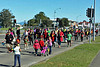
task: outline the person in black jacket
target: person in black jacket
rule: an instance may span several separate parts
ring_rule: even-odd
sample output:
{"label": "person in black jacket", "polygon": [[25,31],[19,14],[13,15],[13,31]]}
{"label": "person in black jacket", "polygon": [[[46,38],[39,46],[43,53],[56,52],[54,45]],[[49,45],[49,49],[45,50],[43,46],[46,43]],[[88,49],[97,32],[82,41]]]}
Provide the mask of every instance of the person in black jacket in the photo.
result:
{"label": "person in black jacket", "polygon": [[18,38],[19,36],[20,38],[20,28],[18,27],[16,33]]}
{"label": "person in black jacket", "polygon": [[5,37],[6,43],[11,44],[12,40],[13,42],[13,36],[9,33],[11,32],[8,32]]}
{"label": "person in black jacket", "polygon": [[6,41],[6,46],[8,49],[9,52],[12,48],[12,45],[13,37],[10,32],[11,31],[7,32],[7,33],[4,40]]}
{"label": "person in black jacket", "polygon": [[15,35],[15,33],[13,29],[12,27],[10,30],[10,32],[14,33],[13,34],[13,37],[17,37]]}

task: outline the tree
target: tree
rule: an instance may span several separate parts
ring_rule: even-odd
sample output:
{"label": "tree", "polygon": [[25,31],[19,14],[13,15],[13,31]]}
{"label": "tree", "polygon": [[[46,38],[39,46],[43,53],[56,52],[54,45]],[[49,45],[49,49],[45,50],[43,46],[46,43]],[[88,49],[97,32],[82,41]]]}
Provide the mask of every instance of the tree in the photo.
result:
{"label": "tree", "polygon": [[34,26],[35,23],[36,25],[35,20],[36,19],[30,19],[28,22],[28,26]]}
{"label": "tree", "polygon": [[98,23],[95,23],[96,28],[98,25]]}
{"label": "tree", "polygon": [[12,18],[16,17],[11,14],[13,13],[10,13],[9,9],[3,9],[0,13],[0,20],[1,24],[3,27],[7,27],[11,26],[12,22]]}
{"label": "tree", "polygon": [[63,18],[59,20],[59,25],[60,27],[69,26],[69,23],[68,18]]}
{"label": "tree", "polygon": [[[43,27],[47,26],[48,27],[52,25],[52,22],[49,17],[45,16],[45,13],[43,12],[39,12],[39,14],[36,14],[32,20],[31,18],[28,22],[28,26],[31,22],[31,25],[38,25],[36,26],[41,25],[41,27]],[[40,22],[41,19],[41,24]]]}

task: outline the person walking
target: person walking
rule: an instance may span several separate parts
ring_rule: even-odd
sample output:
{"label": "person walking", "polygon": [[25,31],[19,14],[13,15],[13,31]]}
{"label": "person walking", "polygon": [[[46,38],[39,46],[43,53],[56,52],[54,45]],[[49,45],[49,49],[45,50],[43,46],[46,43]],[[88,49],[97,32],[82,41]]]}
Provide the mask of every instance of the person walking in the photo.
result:
{"label": "person walking", "polygon": [[85,32],[81,31],[81,41],[83,41],[83,37],[84,33]]}
{"label": "person walking", "polygon": [[55,42],[54,44],[55,39],[55,35],[54,31],[52,31],[50,37],[51,35],[52,42],[52,46],[56,47],[55,46]]}
{"label": "person walking", "polygon": [[14,38],[15,36],[16,38],[15,33],[13,29],[12,27],[10,30],[11,32],[11,36],[12,34]]}
{"label": "person walking", "polygon": [[46,28],[43,33],[44,37],[44,41],[47,41],[48,37],[48,33]]}
{"label": "person walking", "polygon": [[8,50],[9,53],[12,48],[12,42],[14,38],[13,37],[11,34],[10,30],[9,33],[8,31],[3,42],[6,41],[6,46]]}
{"label": "person walking", "polygon": [[19,67],[21,67],[20,54],[21,50],[20,47],[19,47],[17,42],[13,45],[15,45],[14,52],[14,66],[12,67],[16,67],[16,64],[18,58],[18,61]]}
{"label": "person walking", "polygon": [[40,41],[39,42],[41,52],[43,50],[44,44],[43,38],[42,37]]}
{"label": "person walking", "polygon": [[19,37],[20,39],[20,28],[18,27],[16,33],[18,38]]}
{"label": "person walking", "polygon": [[52,52],[52,40],[50,36],[48,40],[47,39],[49,50],[49,54],[53,53]]}
{"label": "person walking", "polygon": [[58,32],[58,47],[59,49],[62,41],[63,41],[63,37],[64,35],[62,31],[60,29]]}
{"label": "person walking", "polygon": [[30,29],[31,30],[29,34],[28,33],[30,45],[33,45],[33,31],[34,30]]}
{"label": "person walking", "polygon": [[71,46],[71,40],[72,34],[69,32],[68,36],[67,34],[68,39],[67,43],[68,41],[68,47],[70,43],[70,48]]}
{"label": "person walking", "polygon": [[29,39],[28,41],[28,36],[25,36],[24,41],[25,47],[24,45],[25,50],[28,49],[29,49],[28,43]]}
{"label": "person walking", "polygon": [[33,47],[35,49],[35,53],[37,57],[38,49],[40,49],[40,46],[38,40],[35,40]]}

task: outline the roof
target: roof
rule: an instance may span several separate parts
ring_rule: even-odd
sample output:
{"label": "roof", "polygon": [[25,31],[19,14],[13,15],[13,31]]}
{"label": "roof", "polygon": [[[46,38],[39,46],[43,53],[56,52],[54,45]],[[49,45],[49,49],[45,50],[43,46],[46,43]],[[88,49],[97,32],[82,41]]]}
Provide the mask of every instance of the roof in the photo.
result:
{"label": "roof", "polygon": [[81,22],[78,24],[87,23],[91,23],[89,22]]}

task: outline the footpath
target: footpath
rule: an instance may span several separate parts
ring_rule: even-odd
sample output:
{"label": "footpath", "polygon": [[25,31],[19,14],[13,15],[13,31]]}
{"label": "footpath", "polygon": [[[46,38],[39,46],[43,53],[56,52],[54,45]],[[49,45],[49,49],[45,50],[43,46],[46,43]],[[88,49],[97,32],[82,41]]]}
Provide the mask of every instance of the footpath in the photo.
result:
{"label": "footpath", "polygon": [[[21,55],[21,66],[24,67],[28,67],[37,63],[40,62],[47,60],[54,56],[59,54],[65,51],[67,51],[74,48],[75,47],[81,44],[86,43],[87,40],[85,40],[85,37],[83,42],[80,41],[80,37],[78,41],[74,41],[73,39],[72,46],[71,47],[67,47],[67,43],[62,43],[61,48],[58,48],[58,44],[56,44],[56,46],[52,48],[52,54],[48,56],[44,57],[46,56],[34,56],[34,51],[33,46],[29,45],[31,46],[29,46],[30,48],[26,50],[24,50],[24,44],[22,40],[21,44],[22,45],[20,45],[22,50]],[[14,53],[7,53],[7,50],[4,45],[3,47],[0,43],[0,67],[12,67],[14,64]],[[4,36],[0,35],[1,38],[2,36],[2,40]],[[40,51],[41,50],[37,51],[40,52]],[[18,67],[18,64],[17,65]]]}
{"label": "footpath", "polygon": [[90,67],[100,67],[100,50],[93,60],[90,65]]}

